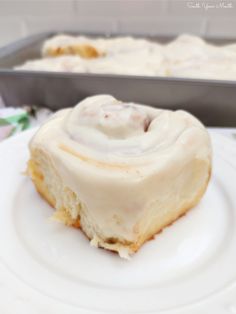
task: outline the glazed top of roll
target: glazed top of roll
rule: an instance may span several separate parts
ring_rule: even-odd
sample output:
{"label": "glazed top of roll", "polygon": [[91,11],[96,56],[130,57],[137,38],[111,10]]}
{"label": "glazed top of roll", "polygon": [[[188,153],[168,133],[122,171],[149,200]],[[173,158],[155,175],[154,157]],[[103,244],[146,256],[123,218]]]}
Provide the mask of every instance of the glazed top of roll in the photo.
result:
{"label": "glazed top of roll", "polygon": [[[99,95],[87,98],[73,108],[61,110],[52,117],[39,131],[31,144],[47,141],[61,151],[69,150],[73,156],[77,156],[92,161],[104,163],[104,167],[108,165],[116,166],[120,169],[125,169],[125,166],[129,165],[129,169],[134,169],[136,164],[140,168],[155,168],[163,162],[170,156],[174,162],[177,158],[188,159],[190,154],[196,154],[200,158],[210,155],[210,149],[207,145],[203,145],[201,150],[196,152],[195,149],[199,147],[200,143],[209,143],[209,137],[205,128],[200,121],[190,114],[182,110],[174,111],[158,109],[134,103],[125,103],[120,101],[109,95]],[[44,138],[45,130],[47,130],[47,138]]]}

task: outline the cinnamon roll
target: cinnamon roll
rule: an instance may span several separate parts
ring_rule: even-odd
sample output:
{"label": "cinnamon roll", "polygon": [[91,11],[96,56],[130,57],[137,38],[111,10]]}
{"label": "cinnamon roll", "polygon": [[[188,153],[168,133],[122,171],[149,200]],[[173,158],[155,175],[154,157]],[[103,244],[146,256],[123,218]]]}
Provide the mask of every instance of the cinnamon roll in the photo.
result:
{"label": "cinnamon roll", "polygon": [[73,108],[61,110],[40,128],[30,143],[30,159],[28,165],[28,171],[38,192],[56,209],[54,216],[66,224],[80,228],[91,241],[92,245],[118,252],[121,257],[128,257],[138,250],[145,242],[184,214],[198,203],[206,190],[211,171],[211,145],[209,136],[205,128],[195,117],[184,111],[174,111],[158,109],[138,104],[122,102],[109,95],[100,95],[87,98]]}
{"label": "cinnamon roll", "polygon": [[66,55],[76,55],[86,59],[95,58],[96,58],[103,55],[103,52],[97,49],[94,45],[92,39],[89,39],[85,37],[80,36],[76,37],[67,35],[59,35],[47,40],[46,40],[43,46],[42,51],[43,56],[50,57],[56,57]]}

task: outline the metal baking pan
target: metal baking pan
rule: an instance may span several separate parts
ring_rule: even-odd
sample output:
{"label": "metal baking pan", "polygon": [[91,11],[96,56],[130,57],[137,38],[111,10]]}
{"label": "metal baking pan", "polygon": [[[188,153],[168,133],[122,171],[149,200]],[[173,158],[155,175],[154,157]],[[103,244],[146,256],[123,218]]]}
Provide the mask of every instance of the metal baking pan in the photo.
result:
{"label": "metal baking pan", "polygon": [[[24,104],[34,104],[48,107],[55,110],[64,107],[72,106],[82,99],[90,95],[101,94],[111,94],[122,100],[142,103],[161,108],[178,109],[184,109],[194,114],[208,126],[219,126],[236,127],[236,81],[230,81],[210,80],[177,78],[155,77],[116,75],[47,72],[25,71],[16,71],[11,68],[22,63],[28,60],[40,57],[40,52],[43,41],[51,36],[55,35],[55,33],[43,33],[26,38],[8,46],[0,49],[0,95],[5,103],[12,106],[20,106]],[[156,38],[162,42],[168,40],[168,38]],[[218,40],[218,43],[223,43],[223,40]]]}

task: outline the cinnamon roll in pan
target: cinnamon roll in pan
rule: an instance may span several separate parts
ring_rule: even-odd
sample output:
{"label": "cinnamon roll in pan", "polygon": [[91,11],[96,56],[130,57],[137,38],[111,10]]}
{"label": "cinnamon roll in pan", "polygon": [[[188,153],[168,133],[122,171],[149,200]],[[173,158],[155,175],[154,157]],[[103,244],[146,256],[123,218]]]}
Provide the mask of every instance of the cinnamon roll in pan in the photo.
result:
{"label": "cinnamon roll in pan", "polygon": [[42,49],[42,55],[48,57],[55,57],[67,55],[76,55],[86,59],[95,58],[96,58],[103,55],[104,53],[96,48],[91,39],[81,36],[75,37],[67,35],[58,35],[53,38],[46,41],[45,42]]}
{"label": "cinnamon roll in pan", "polygon": [[31,156],[28,165],[28,171],[38,192],[56,209],[54,216],[67,225],[81,228],[90,240],[92,245],[118,252],[121,257],[127,258],[135,252],[149,239],[176,220],[199,202],[207,187],[211,171],[211,145],[209,136],[205,128],[195,117],[184,111],[174,111],[158,109],[134,103],[125,103],[107,95],[99,95],[87,98],[73,108],[61,110],[42,126],[30,142],[30,152]]}

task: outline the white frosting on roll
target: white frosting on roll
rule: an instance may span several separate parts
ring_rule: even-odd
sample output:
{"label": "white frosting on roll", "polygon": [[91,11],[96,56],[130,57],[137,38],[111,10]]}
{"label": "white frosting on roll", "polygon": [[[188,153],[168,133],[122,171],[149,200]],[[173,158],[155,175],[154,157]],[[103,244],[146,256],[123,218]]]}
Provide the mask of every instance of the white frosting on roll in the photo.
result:
{"label": "white frosting on roll", "polygon": [[166,52],[167,61],[166,59],[167,72],[169,76],[196,78],[234,80],[236,79],[236,54],[233,48],[233,45],[225,46],[215,46],[207,43],[196,36],[182,35],[166,47]]}
{"label": "white frosting on roll", "polygon": [[[87,98],[72,109],[67,109],[60,111],[44,125],[40,129],[32,140],[30,145],[31,151],[38,149],[45,152],[60,176],[65,187],[69,187],[87,209],[86,218],[97,231],[95,235],[91,230],[87,232],[93,243],[104,243],[101,245],[112,249],[112,244],[104,244],[105,238],[115,238],[135,243],[140,235],[148,234],[152,221],[157,213],[165,214],[165,210],[174,210],[175,206],[193,202],[192,197],[196,198],[196,194],[205,187],[209,178],[211,159],[211,148],[209,136],[205,128],[197,119],[187,112],[162,110],[132,103],[124,103],[107,94]],[[79,213],[75,211],[71,214],[75,219]],[[157,200],[161,206],[153,207]],[[191,182],[188,187],[185,182]],[[60,209],[61,204],[55,206]]]}
{"label": "white frosting on roll", "polygon": [[74,47],[88,45],[95,49],[99,53],[90,59],[82,58],[78,56],[69,56],[65,57],[61,56],[30,61],[14,68],[20,70],[30,70],[53,71],[113,74],[135,75],[156,76],[186,77],[212,79],[236,79],[236,53],[235,44],[219,46],[213,45],[196,36],[190,35],[181,35],[174,40],[167,44],[161,44],[150,40],[128,37],[102,38],[92,38],[81,36],[58,35],[45,41],[43,48],[43,56],[48,56],[46,52],[52,50],[57,55],[58,50],[63,49],[69,53],[66,49],[68,47]]}
{"label": "white frosting on roll", "polygon": [[60,56],[62,57],[54,58],[47,58],[36,60],[27,61],[24,65],[23,68],[20,66],[16,66],[15,69],[18,70],[22,70],[20,69],[26,70],[41,71],[62,72],[83,72],[81,73],[87,72],[86,65],[86,64],[83,60],[83,59],[78,56]]}
{"label": "white frosting on roll", "polygon": [[197,127],[196,131],[205,131],[199,121],[186,112],[182,111],[173,112],[168,110],[162,110],[136,104],[132,103],[123,103],[108,95],[100,95],[102,96],[91,97],[86,99],[80,103],[65,117],[63,125],[65,130],[71,139],[75,140],[76,145],[84,145],[80,149],[90,150],[91,155],[98,153],[105,154],[103,152],[113,154],[113,159],[123,155],[135,158],[142,155],[146,158],[156,152],[166,148],[166,145],[171,145],[181,133],[191,125]]}

